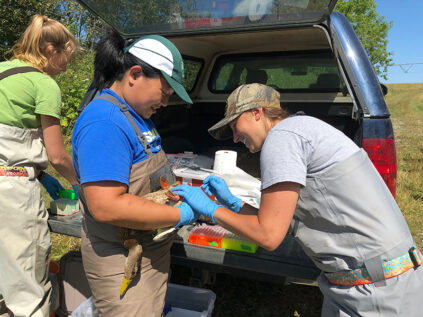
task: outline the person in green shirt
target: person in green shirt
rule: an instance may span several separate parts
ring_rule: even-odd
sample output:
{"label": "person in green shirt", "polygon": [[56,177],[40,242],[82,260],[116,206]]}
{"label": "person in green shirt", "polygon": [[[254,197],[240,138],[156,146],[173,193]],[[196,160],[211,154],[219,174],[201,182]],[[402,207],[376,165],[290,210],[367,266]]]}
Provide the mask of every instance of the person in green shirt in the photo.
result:
{"label": "person in green shirt", "polygon": [[[53,77],[66,70],[66,66],[79,46],[73,35],[59,22],[42,15],[35,15],[20,39],[11,49],[13,56],[11,60],[0,63],[0,224],[0,255],[0,292],[8,309],[16,316],[49,316],[52,290],[48,275],[49,258],[51,245],[49,228],[47,223],[48,215],[42,199],[40,185],[42,184],[53,199],[58,199],[58,190],[64,189],[57,180],[43,171],[49,163],[77,190],[77,180],[70,156],[65,149],[60,124],[61,92]],[[5,312],[0,310],[0,315]]]}

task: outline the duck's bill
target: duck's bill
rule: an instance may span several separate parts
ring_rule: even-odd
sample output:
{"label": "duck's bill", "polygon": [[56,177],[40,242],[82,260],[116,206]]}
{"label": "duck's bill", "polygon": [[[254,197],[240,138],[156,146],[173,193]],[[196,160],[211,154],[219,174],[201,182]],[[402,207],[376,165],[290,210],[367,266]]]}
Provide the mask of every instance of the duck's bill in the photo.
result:
{"label": "duck's bill", "polygon": [[128,279],[124,277],[121,287],[120,293],[120,297],[123,297],[126,292],[126,291],[128,287],[132,281],[131,279]]}

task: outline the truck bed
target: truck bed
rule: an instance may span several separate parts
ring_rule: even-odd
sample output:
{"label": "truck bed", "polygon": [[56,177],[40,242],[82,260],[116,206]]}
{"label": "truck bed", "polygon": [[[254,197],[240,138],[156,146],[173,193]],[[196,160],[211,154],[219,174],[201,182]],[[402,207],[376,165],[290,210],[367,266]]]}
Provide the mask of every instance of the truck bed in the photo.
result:
{"label": "truck bed", "polygon": [[[171,250],[172,264],[182,265],[203,270],[208,270],[214,272],[222,272],[258,280],[269,281],[276,283],[286,283],[289,276],[289,282],[293,281],[307,283],[313,283],[319,274],[321,272],[304,253],[300,247],[295,241],[291,235],[287,235],[283,242],[276,250],[271,252],[259,247],[255,254],[192,244],[188,243],[188,235],[193,226],[189,225],[179,229]],[[81,237],[81,213],[68,216],[50,215],[48,223],[51,231],[57,233],[77,237]]]}
{"label": "truck bed", "polygon": [[[222,102],[199,102],[189,106],[185,105],[172,105],[160,109],[152,118],[162,139],[162,146],[166,153],[181,153],[188,151],[213,158],[217,150],[232,150],[238,152],[237,161],[237,166],[256,178],[260,178],[260,153],[250,153],[246,147],[241,143],[235,144],[232,139],[226,140],[214,140],[206,130],[223,118],[226,104]],[[304,101],[298,101],[282,102],[292,115],[299,111],[303,112],[307,115],[313,116],[322,120],[340,130],[353,140],[360,146],[361,139],[360,128],[360,122],[353,118],[353,103],[347,101],[337,102],[329,100],[323,100],[319,102]]]}

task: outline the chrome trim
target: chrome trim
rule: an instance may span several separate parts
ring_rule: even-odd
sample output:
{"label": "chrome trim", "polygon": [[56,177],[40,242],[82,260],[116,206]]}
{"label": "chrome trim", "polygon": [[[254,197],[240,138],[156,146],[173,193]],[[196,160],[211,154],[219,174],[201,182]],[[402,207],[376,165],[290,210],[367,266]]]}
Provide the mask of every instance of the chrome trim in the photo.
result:
{"label": "chrome trim", "polygon": [[359,106],[363,111],[364,117],[389,117],[390,115],[385,102],[379,81],[367,56],[366,52],[348,20],[344,15],[338,12],[332,12],[329,23],[331,32],[342,63],[347,74],[356,99]]}

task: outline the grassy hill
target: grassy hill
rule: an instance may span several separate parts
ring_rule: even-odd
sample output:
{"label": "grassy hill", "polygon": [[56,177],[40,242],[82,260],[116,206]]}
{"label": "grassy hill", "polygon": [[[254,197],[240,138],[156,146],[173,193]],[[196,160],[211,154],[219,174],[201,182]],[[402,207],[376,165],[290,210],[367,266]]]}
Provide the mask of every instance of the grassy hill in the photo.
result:
{"label": "grassy hill", "polygon": [[398,169],[397,182],[397,190],[396,199],[407,221],[414,238],[420,249],[423,249],[423,144],[423,84],[392,84],[388,86],[389,91],[386,100],[390,111],[395,133]]}

